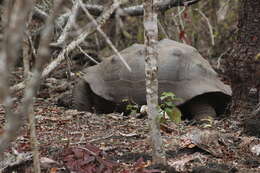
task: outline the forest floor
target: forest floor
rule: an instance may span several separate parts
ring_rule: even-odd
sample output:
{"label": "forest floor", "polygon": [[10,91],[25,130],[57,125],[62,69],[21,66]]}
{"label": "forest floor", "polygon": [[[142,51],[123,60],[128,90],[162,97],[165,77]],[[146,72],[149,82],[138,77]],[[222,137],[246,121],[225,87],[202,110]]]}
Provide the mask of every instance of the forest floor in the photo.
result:
{"label": "forest floor", "polygon": [[[260,139],[256,137],[248,136],[244,134],[239,122],[231,118],[223,116],[213,122],[213,126],[208,129],[201,129],[196,124],[191,121],[185,120],[177,125],[172,122],[167,122],[161,125],[161,132],[166,152],[168,167],[163,168],[159,166],[152,168],[151,157],[151,148],[149,144],[149,133],[148,120],[147,116],[139,117],[134,115],[128,116],[124,116],[117,113],[107,114],[96,114],[84,112],[57,106],[57,98],[71,88],[67,81],[65,73],[61,74],[59,70],[54,73],[53,78],[48,78],[42,86],[35,102],[34,109],[37,122],[37,135],[39,143],[42,170],[47,173],[66,172],[91,173],[99,172],[132,173],[165,172],[217,172],[221,173],[242,172],[252,173],[260,172],[260,153],[259,149]],[[27,173],[32,172],[32,162],[30,140],[30,136],[28,128],[28,123],[26,123],[19,132],[19,137],[6,152],[4,161],[0,162],[0,168],[4,172],[10,172],[15,171],[21,173]],[[5,118],[3,107],[0,108],[0,123],[4,126]],[[19,82],[22,71],[21,69],[14,74]],[[15,94],[18,98],[22,98],[22,91]],[[20,163],[16,160],[19,155]],[[258,144],[258,150],[254,149]],[[15,158],[16,162],[10,158]],[[59,68],[64,69],[64,66]]]}

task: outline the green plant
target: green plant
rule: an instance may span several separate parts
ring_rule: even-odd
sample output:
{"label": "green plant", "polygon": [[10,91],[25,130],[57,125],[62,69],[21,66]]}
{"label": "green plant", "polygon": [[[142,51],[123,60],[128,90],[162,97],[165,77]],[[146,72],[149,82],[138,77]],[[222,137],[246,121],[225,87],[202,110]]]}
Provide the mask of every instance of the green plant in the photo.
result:
{"label": "green plant", "polygon": [[160,117],[161,122],[163,122],[167,120],[168,119],[176,123],[180,123],[181,121],[181,116],[182,116],[181,112],[177,107],[175,103],[181,99],[179,98],[177,98],[175,94],[171,92],[163,92],[160,97],[161,103],[159,107]]}
{"label": "green plant", "polygon": [[139,108],[138,104],[134,102],[129,100],[130,99],[123,99],[125,100],[121,100],[126,104],[126,108],[127,114],[129,113],[131,115],[135,114],[139,112]]}
{"label": "green plant", "polygon": [[[160,122],[164,122],[170,119],[170,121],[177,123],[180,123],[181,121],[181,116],[182,116],[181,112],[177,107],[175,103],[177,102],[175,101],[180,101],[180,98],[177,98],[175,94],[171,92],[163,92],[160,97],[161,103],[162,104],[158,105],[159,114],[158,119],[159,117]],[[121,101],[124,103],[125,103],[126,107],[127,114],[131,114],[131,115],[135,114],[139,112],[139,108],[138,104],[128,99],[125,99]]]}

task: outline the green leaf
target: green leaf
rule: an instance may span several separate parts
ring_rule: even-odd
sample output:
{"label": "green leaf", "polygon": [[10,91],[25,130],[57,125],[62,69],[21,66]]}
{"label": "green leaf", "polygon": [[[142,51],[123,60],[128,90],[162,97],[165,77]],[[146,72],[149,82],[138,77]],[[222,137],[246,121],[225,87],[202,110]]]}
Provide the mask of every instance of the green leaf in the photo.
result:
{"label": "green leaf", "polygon": [[171,109],[168,108],[165,110],[171,121],[175,122],[176,123],[180,123],[181,121],[182,114],[180,110],[176,107],[174,107]]}
{"label": "green leaf", "polygon": [[172,107],[174,107],[174,105],[172,101],[169,101],[165,102],[166,105],[171,108]]}
{"label": "green leaf", "polygon": [[127,105],[126,110],[131,110],[132,108],[132,106],[131,105]]}
{"label": "green leaf", "polygon": [[129,104],[126,106],[126,110],[133,112],[131,111],[136,111],[137,112],[139,107],[137,106],[139,105],[133,104]]}
{"label": "green leaf", "polygon": [[171,100],[171,101],[175,99],[175,97],[176,97],[174,93],[170,92],[163,92],[161,95],[160,99],[163,101],[167,99]]}
{"label": "green leaf", "polygon": [[174,115],[173,114],[173,112],[172,108],[166,108],[165,110],[166,114],[171,118],[170,116]]}
{"label": "green leaf", "polygon": [[160,123],[166,123],[166,120],[164,116],[160,118]]}

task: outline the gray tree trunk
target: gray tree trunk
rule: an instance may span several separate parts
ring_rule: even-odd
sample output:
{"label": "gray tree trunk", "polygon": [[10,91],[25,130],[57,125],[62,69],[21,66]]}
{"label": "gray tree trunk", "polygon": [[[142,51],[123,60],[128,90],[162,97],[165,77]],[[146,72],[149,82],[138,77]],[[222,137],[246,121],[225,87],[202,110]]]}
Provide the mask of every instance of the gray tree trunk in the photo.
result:
{"label": "gray tree trunk", "polygon": [[250,0],[240,0],[240,8],[238,22],[238,27],[237,38],[233,46],[233,50],[229,56],[227,60],[226,66],[226,70],[229,77],[231,79],[232,95],[231,113],[234,117],[238,117],[245,118],[252,112],[252,108],[256,107],[257,100],[255,95],[253,99],[250,95],[250,89],[255,87],[259,93],[260,91],[260,60],[258,56],[260,48],[260,1]]}
{"label": "gray tree trunk", "polygon": [[150,136],[153,153],[152,155],[154,164],[165,164],[166,162],[165,152],[162,145],[162,141],[160,131],[160,122],[158,108],[157,109],[158,103],[158,77],[157,79],[158,73],[158,51],[156,47],[158,40],[157,12],[156,14],[154,3],[156,3],[156,0],[144,0],[144,30],[145,28],[144,36],[146,48],[145,49],[146,53],[145,60],[146,87],[146,93],[148,109],[148,116],[150,127]]}

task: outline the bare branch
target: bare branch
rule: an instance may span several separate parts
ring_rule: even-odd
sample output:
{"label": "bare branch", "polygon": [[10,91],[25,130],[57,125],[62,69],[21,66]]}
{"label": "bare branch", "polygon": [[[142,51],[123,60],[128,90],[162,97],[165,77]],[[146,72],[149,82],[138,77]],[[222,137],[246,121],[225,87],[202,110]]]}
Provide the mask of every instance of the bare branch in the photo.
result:
{"label": "bare branch", "polygon": [[77,47],[80,51],[81,52],[92,61],[96,64],[99,64],[99,62],[97,61],[85,52],[81,47],[82,46],[77,46]]}
{"label": "bare branch", "polygon": [[215,45],[215,41],[214,37],[213,28],[209,20],[205,14],[199,9],[196,9],[196,11],[198,11],[200,15],[204,18],[207,23],[209,30],[211,38],[211,43],[213,47]]}
{"label": "bare branch", "polygon": [[79,8],[79,4],[78,1],[75,1],[72,8],[71,13],[71,15],[70,15],[67,23],[62,33],[58,39],[56,44],[60,45],[60,44],[64,43],[67,38],[68,34],[73,27],[73,26],[75,23],[76,18],[78,13]]}
{"label": "bare branch", "polygon": [[[52,71],[65,59],[65,55],[69,53],[76,48],[77,48],[77,46],[84,42],[85,38],[96,31],[97,29],[96,25],[92,22],[91,22],[85,27],[85,31],[84,31],[74,40],[69,44],[59,53],[58,57],[47,66],[44,70],[42,74],[42,78],[43,78],[47,77],[50,73]],[[99,27],[103,26],[105,23],[119,6],[120,6],[120,3],[115,3],[111,5],[109,9],[105,10],[103,14],[99,17],[98,17],[96,21]],[[22,89],[25,87],[24,82],[22,82],[12,87],[11,88],[12,91],[14,91]]]}
{"label": "bare branch", "polygon": [[[184,31],[185,28],[182,16],[181,14],[185,11],[186,7],[185,7],[181,10],[179,6],[178,8],[178,14],[175,15],[175,17],[178,17],[180,25],[179,28],[180,26],[181,31]],[[187,44],[187,41],[184,39],[182,39],[183,43]]]}
{"label": "bare branch", "polygon": [[97,30],[105,39],[108,44],[116,54],[126,67],[130,72],[131,70],[131,68],[124,59],[116,48],[113,44],[112,42],[101,28],[98,24],[96,20],[94,18],[83,5],[81,0],[78,1],[80,1],[80,5],[83,9],[87,16],[91,21],[97,28]]}
{"label": "bare branch", "polygon": [[[164,0],[160,1],[159,0],[156,4],[155,2],[155,7],[160,11],[165,11],[171,8],[179,6],[187,6],[192,5],[200,1],[201,0],[181,0],[183,1],[177,0]],[[122,11],[121,15],[134,16],[142,16],[144,11],[143,5],[139,5],[137,6],[127,7],[122,9]],[[90,14],[97,16],[98,16],[103,12],[104,8],[103,6],[99,5],[91,5],[87,4],[89,5],[85,5],[85,8],[89,10]]]}
{"label": "bare branch", "polygon": [[[155,4],[159,11],[165,11],[171,8],[179,6],[189,6],[194,4],[200,1],[201,0],[181,0],[183,1],[177,0],[162,0]],[[122,12],[118,15],[129,16],[142,16],[143,14],[144,8],[143,10],[143,5],[136,5],[138,6],[127,7],[122,9]],[[100,13],[103,13],[105,8],[101,5],[84,4],[85,8],[88,10],[91,15],[98,16],[102,14]],[[46,20],[47,18],[46,13],[37,8],[35,8],[34,11],[34,15],[43,20]],[[66,13],[62,18],[63,23],[65,23],[65,19],[66,21],[70,15]],[[114,12],[113,14],[110,16],[114,16]]]}
{"label": "bare branch", "polygon": [[38,18],[43,19],[41,20],[46,21],[48,17],[48,14],[43,11],[37,7],[34,7],[33,15],[37,17]]}

